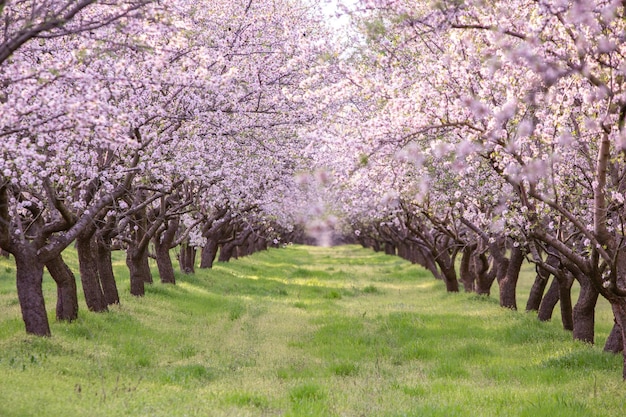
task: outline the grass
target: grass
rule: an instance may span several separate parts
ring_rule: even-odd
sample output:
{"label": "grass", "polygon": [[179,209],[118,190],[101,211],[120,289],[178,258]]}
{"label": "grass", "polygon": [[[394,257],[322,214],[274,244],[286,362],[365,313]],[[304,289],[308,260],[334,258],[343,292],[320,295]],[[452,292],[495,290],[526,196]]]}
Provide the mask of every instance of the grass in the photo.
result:
{"label": "grass", "polygon": [[[598,306],[597,347],[575,343],[561,327],[558,315],[549,323],[539,323],[534,314],[502,310],[495,299],[468,294],[447,294],[442,283],[433,279],[426,271],[395,257],[378,254],[353,246],[322,248],[291,246],[285,249],[273,250],[197,272],[192,276],[177,275],[177,286],[149,285],[145,298],[131,298],[123,257],[117,253],[115,265],[122,301],[105,314],[88,313],[82,300],[79,319],[72,324],[54,322],[55,287],[49,276],[44,279],[53,337],[35,338],[24,334],[15,292],[14,267],[10,260],[0,259],[0,416],[72,415],[99,416],[349,416],[621,416],[626,394],[621,377],[622,357],[603,353],[601,348],[613,322],[607,304]],[[533,277],[532,268],[524,268],[519,287],[519,307],[523,308]],[[70,250],[64,255],[70,265],[76,265],[76,254]]]}

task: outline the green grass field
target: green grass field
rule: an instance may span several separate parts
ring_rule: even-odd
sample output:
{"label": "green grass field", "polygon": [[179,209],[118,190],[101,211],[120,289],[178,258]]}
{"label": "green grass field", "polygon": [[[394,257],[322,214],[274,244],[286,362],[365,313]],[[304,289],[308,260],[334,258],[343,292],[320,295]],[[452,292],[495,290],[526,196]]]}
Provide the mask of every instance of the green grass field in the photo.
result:
{"label": "green grass field", "polygon": [[[539,323],[534,315],[500,309],[497,299],[465,294],[447,294],[442,283],[433,279],[425,270],[399,259],[352,246],[329,248],[291,246],[285,249],[275,249],[199,271],[193,276],[177,275],[177,286],[149,285],[145,298],[131,298],[122,254],[117,254],[115,266],[122,303],[105,314],[89,313],[81,300],[80,320],[71,324],[54,322],[55,286],[50,278],[45,278],[45,288],[53,335],[50,339],[31,337],[24,334],[15,288],[14,267],[10,260],[0,259],[0,416],[465,416],[622,416],[626,393],[621,377],[621,357],[601,352],[613,319],[606,304],[599,306],[596,347],[575,343],[556,319],[549,323]],[[525,269],[520,285],[519,300],[522,309],[533,277],[531,268]],[[71,250],[64,254],[69,265],[76,266],[76,255]]]}

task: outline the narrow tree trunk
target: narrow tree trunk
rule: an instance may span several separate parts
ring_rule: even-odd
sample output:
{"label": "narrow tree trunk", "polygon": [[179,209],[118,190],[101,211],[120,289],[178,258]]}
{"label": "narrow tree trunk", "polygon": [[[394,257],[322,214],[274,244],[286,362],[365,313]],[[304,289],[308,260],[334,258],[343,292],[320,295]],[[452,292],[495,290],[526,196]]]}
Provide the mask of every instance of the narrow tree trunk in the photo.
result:
{"label": "narrow tree trunk", "polygon": [[538,312],[538,319],[541,321],[550,321],[555,307],[559,300],[560,294],[559,284],[556,278],[553,278],[552,282],[547,291],[542,299]]}
{"label": "narrow tree trunk", "polygon": [[98,269],[95,255],[93,235],[87,235],[83,234],[76,239],[76,246],[79,263],[79,268],[82,286],[87,306],[90,311],[99,312],[107,311],[107,306],[102,289],[98,273]]}
{"label": "narrow tree trunk", "polygon": [[57,320],[62,321],[67,321],[71,322],[78,318],[78,305],[76,279],[73,273],[63,260],[61,254],[49,261],[45,265],[57,286],[57,293],[56,316]]}
{"label": "narrow tree trunk", "polygon": [[51,335],[42,288],[43,272],[44,266],[37,258],[35,251],[28,248],[19,248],[22,250],[14,252],[16,267],[16,279],[17,291],[23,319],[27,333],[42,336],[49,336]]}
{"label": "narrow tree trunk", "polygon": [[592,284],[590,278],[582,274],[577,277],[581,287],[578,300],[573,310],[573,319],[574,323],[573,334],[574,339],[593,344],[595,331],[595,309],[599,294]]}
{"label": "narrow tree trunk", "polygon": [[532,287],[531,288],[526,306],[526,312],[534,311],[538,311],[541,304],[542,299],[550,277],[550,273],[544,269],[539,265],[537,265],[536,270],[536,276]]}
{"label": "narrow tree trunk", "polygon": [[524,254],[520,246],[512,248],[507,270],[506,277],[499,282],[500,290],[500,306],[514,310],[517,310],[516,295],[516,288],[520,270],[524,259]]}
{"label": "narrow tree trunk", "polygon": [[97,267],[100,280],[105,301],[107,305],[119,304],[119,294],[116,283],[112,265],[111,246],[110,239],[100,238],[96,238],[96,255]]}
{"label": "narrow tree trunk", "polygon": [[624,349],[624,344],[622,334],[622,329],[620,324],[615,319],[614,325],[606,341],[604,348],[604,352],[617,353],[615,354],[622,352]]}

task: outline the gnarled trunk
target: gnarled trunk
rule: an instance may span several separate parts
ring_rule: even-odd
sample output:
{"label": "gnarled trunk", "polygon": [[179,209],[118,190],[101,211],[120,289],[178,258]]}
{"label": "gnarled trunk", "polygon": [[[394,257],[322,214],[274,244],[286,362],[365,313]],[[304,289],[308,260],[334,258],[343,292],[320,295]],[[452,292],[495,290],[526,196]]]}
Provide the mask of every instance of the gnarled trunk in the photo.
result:
{"label": "gnarled trunk", "polygon": [[133,296],[141,296],[145,295],[145,283],[152,283],[152,277],[148,261],[148,252],[147,247],[139,247],[132,245],[130,245],[127,250],[126,263],[130,273],[130,291]]}
{"label": "gnarled trunk", "polygon": [[[526,311],[537,311],[539,310],[544,293],[551,274],[545,269],[540,266],[542,265],[537,265],[536,270],[536,277],[530,292],[526,307]],[[550,266],[557,267],[559,263],[559,258],[553,254],[549,254],[545,262]]]}
{"label": "gnarled trunk", "polygon": [[593,344],[595,332],[595,309],[599,294],[592,284],[590,278],[583,274],[578,274],[576,278],[581,286],[578,300],[573,310],[573,335],[574,339]]}
{"label": "gnarled trunk", "polygon": [[95,243],[93,238],[93,234],[84,233],[76,239],[76,247],[78,256],[81,281],[87,306],[90,311],[99,312],[107,311],[107,306],[102,289],[98,272],[98,268],[95,255]]}
{"label": "gnarled trunk", "polygon": [[27,333],[42,336],[49,336],[51,335],[42,288],[44,264],[40,262],[36,255],[35,250],[28,247],[22,247],[13,253],[16,264],[16,281],[18,297],[23,319]]}
{"label": "gnarled trunk", "polygon": [[185,244],[181,244],[180,251],[178,256],[180,271],[186,274],[191,274],[195,273],[195,267],[196,249],[192,246],[187,243],[183,243]]}
{"label": "gnarled trunk", "polygon": [[216,258],[219,246],[217,239],[208,239],[205,245],[202,249],[201,254],[200,268],[212,268],[214,260]]}
{"label": "gnarled trunk", "polygon": [[499,281],[500,291],[500,305],[503,307],[515,310],[517,309],[516,296],[516,288],[520,270],[524,259],[524,255],[521,247],[519,246],[511,248],[511,253],[505,277]]}
{"label": "gnarled trunk", "polygon": [[178,219],[176,218],[171,220],[167,224],[167,228],[163,233],[155,235],[154,241],[156,260],[160,278],[162,283],[171,284],[175,284],[175,275],[173,265],[170,256],[170,248],[174,240],[177,228],[178,228]]}
{"label": "gnarled trunk", "polygon": [[49,260],[45,265],[57,286],[57,293],[56,316],[57,320],[70,322],[78,318],[78,310],[77,289],[75,277],[71,270],[64,261],[61,254]]}
{"label": "gnarled trunk", "polygon": [[468,245],[463,249],[460,266],[460,271],[461,281],[463,285],[465,292],[475,292],[475,285],[477,278],[474,270],[471,265],[473,255],[477,245]]}
{"label": "gnarled trunk", "polygon": [[96,259],[98,272],[105,301],[107,305],[119,304],[119,295],[112,266],[111,245],[111,240],[103,237],[98,237],[96,240]]}

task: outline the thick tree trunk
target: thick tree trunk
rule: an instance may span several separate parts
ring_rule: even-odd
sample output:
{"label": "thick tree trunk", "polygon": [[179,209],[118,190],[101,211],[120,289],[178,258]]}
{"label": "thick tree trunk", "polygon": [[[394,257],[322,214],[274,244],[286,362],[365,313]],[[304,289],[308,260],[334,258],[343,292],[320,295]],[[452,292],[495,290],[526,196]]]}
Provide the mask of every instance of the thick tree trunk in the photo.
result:
{"label": "thick tree trunk", "polygon": [[573,331],[574,327],[572,302],[571,293],[571,289],[574,279],[572,275],[567,271],[563,275],[556,278],[558,282],[559,290],[559,297],[561,313],[562,323],[564,330]]}
{"label": "thick tree trunk", "polygon": [[233,252],[235,248],[235,245],[230,242],[222,245],[220,249],[218,261],[221,262],[229,262],[233,255]]}
{"label": "thick tree trunk", "polygon": [[23,319],[27,333],[42,336],[49,336],[51,335],[42,288],[43,272],[44,266],[37,258],[35,251],[28,248],[21,248],[14,254],[16,265],[16,277],[17,291]]}
{"label": "thick tree trunk", "polygon": [[77,238],[76,245],[79,263],[79,268],[82,286],[87,306],[90,311],[99,312],[107,311],[107,306],[100,282],[95,254],[95,243],[93,239],[93,235],[82,235]]}
{"label": "thick tree trunk", "polygon": [[460,266],[460,271],[461,281],[463,285],[465,292],[474,292],[475,290],[476,277],[475,272],[471,266],[472,258],[474,252],[476,248],[475,246],[468,246],[463,249]]}
{"label": "thick tree trunk", "polygon": [[555,307],[559,300],[560,296],[560,292],[558,280],[554,277],[548,290],[543,297],[538,311],[538,319],[541,321],[550,321]]}
{"label": "thick tree trunk", "polygon": [[45,265],[57,286],[57,293],[56,316],[57,320],[70,322],[78,318],[78,308],[77,289],[75,277],[70,269],[63,260],[61,254],[49,261]]}
{"label": "thick tree trunk", "polygon": [[107,305],[119,304],[119,294],[116,283],[112,265],[111,246],[111,241],[103,238],[96,238],[96,244],[97,250],[96,255],[97,267],[100,280],[105,301]]}
{"label": "thick tree trunk", "polygon": [[133,296],[141,296],[145,295],[145,283],[152,283],[152,278],[148,260],[148,252],[147,247],[143,248],[140,248],[130,245],[127,250],[126,263],[130,273],[130,291]]}
{"label": "thick tree trunk", "polygon": [[447,292],[459,292],[459,288],[457,276],[456,271],[454,267],[454,264],[450,265],[443,265],[440,263],[439,265],[443,275],[444,283],[445,283]]}
{"label": "thick tree trunk", "polygon": [[515,310],[517,309],[516,296],[516,288],[520,270],[524,259],[524,255],[521,246],[511,248],[511,253],[505,278],[499,282],[500,290],[500,305],[503,307]]}
{"label": "thick tree trunk", "polygon": [[6,251],[5,250],[0,248],[0,256],[7,258],[10,256],[10,253]]}
{"label": "thick tree trunk", "polygon": [[186,274],[191,274],[195,273],[195,267],[196,249],[192,246],[186,243],[181,245],[180,250],[178,257],[180,270]]}
{"label": "thick tree trunk", "polygon": [[580,273],[577,277],[581,287],[578,300],[573,310],[573,319],[574,323],[573,330],[573,336],[575,340],[579,340],[590,344],[594,344],[595,326],[595,309],[599,294],[592,284],[590,278]]}
{"label": "thick tree trunk", "polygon": [[476,268],[477,273],[476,284],[476,293],[481,295],[485,295],[489,296],[491,287],[496,277],[495,268],[490,272],[489,263],[487,257],[483,252],[475,258]]}
{"label": "thick tree trunk", "polygon": [[156,260],[161,282],[167,284],[175,284],[175,275],[173,266],[170,255],[170,248],[174,240],[176,232],[178,228],[178,219],[172,219],[167,224],[167,228],[164,233],[155,235],[154,243],[156,255]]}
{"label": "thick tree trunk", "polygon": [[216,258],[219,246],[217,240],[218,239],[208,239],[205,245],[202,249],[201,253],[201,257],[200,268],[212,268],[215,258]]}
{"label": "thick tree trunk", "polygon": [[385,250],[385,254],[390,255],[396,255],[396,248],[394,244],[387,242],[384,245]]}

